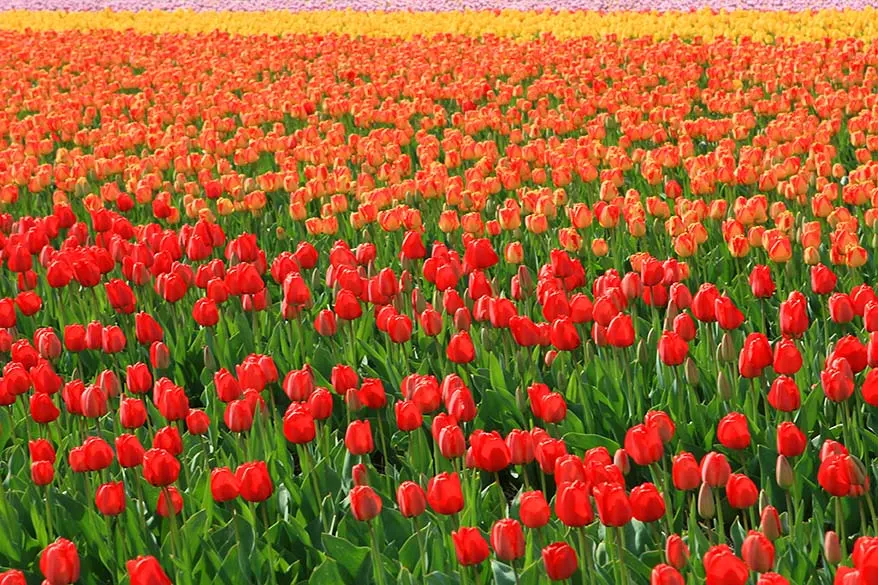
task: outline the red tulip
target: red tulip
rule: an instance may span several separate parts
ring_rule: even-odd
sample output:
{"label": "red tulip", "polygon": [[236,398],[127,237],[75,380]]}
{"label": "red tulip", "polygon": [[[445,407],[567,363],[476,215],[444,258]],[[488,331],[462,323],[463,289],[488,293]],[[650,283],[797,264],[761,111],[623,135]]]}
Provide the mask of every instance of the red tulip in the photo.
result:
{"label": "red tulip", "polygon": [[171,581],[160,565],[157,559],[151,556],[140,556],[126,562],[126,567],[129,577],[130,585],[172,585]]}
{"label": "red tulip", "polygon": [[683,452],[673,458],[672,471],[672,479],[676,489],[684,491],[689,491],[697,489],[701,484],[701,471],[697,461],[691,453]]}
{"label": "red tulip", "polygon": [[715,452],[711,452],[706,454],[702,461],[700,466],[701,470],[702,481],[713,488],[726,486],[731,473],[731,468],[724,454]]}
{"label": "red tulip", "polygon": [[495,473],[508,467],[511,461],[511,454],[503,438],[495,431],[487,433],[478,430],[473,432],[470,438],[470,444],[472,445],[474,461],[477,468],[490,473]]}
{"label": "red tulip", "polygon": [[792,422],[784,422],[777,426],[777,434],[776,441],[778,453],[787,457],[795,457],[801,455],[804,451],[807,445],[807,438],[803,432]]}
{"label": "red tulip", "polygon": [[475,358],[475,349],[472,341],[467,331],[459,331],[453,335],[448,344],[446,351],[447,358],[452,362],[458,364],[464,364],[472,362]]}
{"label": "red tulip", "polygon": [[499,560],[506,562],[512,562],[525,555],[525,540],[522,528],[518,521],[508,518],[496,521],[492,527],[490,538],[491,547],[493,548],[496,556]]}
{"label": "red tulip", "polygon": [[125,510],[126,504],[124,484],[121,482],[109,482],[98,487],[95,494],[95,504],[100,513],[106,516],[115,516],[120,514]]}
{"label": "red tulip", "polygon": [[776,288],[771,277],[770,267],[763,265],[756,265],[748,278],[752,293],[757,298],[768,298],[774,295]]}
{"label": "red tulip", "polygon": [[240,494],[243,499],[248,502],[260,502],[266,500],[273,492],[273,484],[266,465],[264,461],[255,461],[242,464],[237,468],[235,473],[236,477],[240,483]]}
{"label": "red tulip", "polygon": [[523,525],[531,529],[544,527],[549,521],[551,513],[548,504],[542,491],[536,491],[523,492],[519,499],[519,516]]}
{"label": "red tulip", "polygon": [[796,338],[801,337],[804,332],[808,329],[809,323],[807,313],[807,302],[803,294],[798,291],[792,291],[787,300],[781,303],[779,313],[781,333],[786,336]]}
{"label": "red tulip", "polygon": [[660,435],[656,427],[650,427],[646,425],[640,424],[629,429],[626,434],[624,442],[624,448],[637,465],[647,466],[657,462],[661,459],[664,453],[664,449]]}
{"label": "red tulip", "polygon": [[547,575],[551,580],[560,581],[568,579],[575,573],[578,567],[578,561],[577,556],[573,548],[566,543],[558,542],[549,545],[542,550],[542,556],[543,562]]}
{"label": "red tulip", "polygon": [[738,509],[744,509],[754,505],[757,501],[758,497],[758,491],[755,484],[747,477],[741,474],[730,474],[725,487],[728,500],[731,507]]}
{"label": "red tulip", "polygon": [[680,570],[687,564],[690,556],[690,551],[679,535],[675,534],[670,534],[667,539],[665,546],[665,558],[667,563]]}
{"label": "red tulip", "polygon": [[459,476],[455,473],[442,472],[428,481],[427,500],[431,507],[436,513],[444,515],[452,515],[461,511],[464,505],[464,501]]}
{"label": "red tulip", "polygon": [[[157,502],[156,511],[158,515],[164,518],[170,517],[172,513],[176,516],[182,512],[183,504],[183,497],[175,487],[171,486],[163,489],[159,494]],[[172,507],[173,508],[169,508],[168,498]]]}
{"label": "red tulip", "polygon": [[749,571],[745,562],[735,556],[727,546],[723,545],[711,547],[704,556],[703,562],[708,585],[744,585],[749,577]]}
{"label": "red tulip", "polygon": [[821,263],[810,267],[810,282],[812,291],[816,294],[821,295],[829,294],[835,288],[837,281],[837,277],[832,270]]}
{"label": "red tulip", "polygon": [[43,550],[40,557],[40,569],[48,585],[69,585],[79,580],[80,572],[80,559],[75,544],[63,538],[59,538]]}
{"label": "red tulip", "polygon": [[666,564],[657,564],[652,570],[650,577],[650,585],[684,585],[685,582],[682,576],[676,568]]}
{"label": "red tulip", "polygon": [[630,502],[633,515],[637,520],[647,523],[656,521],[662,518],[665,514],[665,503],[663,497],[654,484],[650,483],[645,483],[632,489],[630,495]]}
{"label": "red tulip", "polygon": [[143,454],[143,475],[147,482],[156,487],[165,487],[175,482],[179,474],[181,466],[179,461],[172,455],[168,452],[162,449],[150,449]]}
{"label": "red tulip", "polygon": [[309,408],[300,404],[292,404],[283,417],[283,430],[285,438],[290,442],[294,444],[307,444],[314,440],[316,436],[316,428],[314,418],[311,413]]}
{"label": "red tulip", "polygon": [[349,495],[350,499],[350,505],[353,516],[360,521],[369,521],[379,515],[382,509],[382,500],[371,487],[364,485],[358,485],[351,490]]}
{"label": "red tulip", "polygon": [[406,481],[401,483],[397,490],[397,501],[400,512],[404,517],[410,518],[419,516],[425,511],[426,505],[426,496],[422,488],[417,484],[411,481]]}
{"label": "red tulip", "polygon": [[226,467],[212,469],[210,477],[210,486],[212,497],[216,502],[221,503],[232,500],[238,497],[240,493],[240,482],[234,473]]}
{"label": "red tulip", "polygon": [[555,513],[562,523],[571,527],[581,527],[591,523],[595,517],[590,502],[588,485],[583,481],[573,481],[559,485],[555,500]]}
{"label": "red tulip", "polygon": [[594,487],[593,491],[599,517],[601,522],[604,526],[621,527],[628,523],[631,519],[633,514],[631,504],[623,486],[616,484],[604,483]]}
{"label": "red tulip", "polygon": [[758,573],[764,573],[770,571],[774,563],[775,547],[766,536],[759,532],[751,530],[745,538],[742,544],[741,551],[742,557],[750,569]]}
{"label": "red tulip", "polygon": [[747,420],[743,414],[736,412],[732,412],[725,416],[719,423],[717,429],[717,438],[723,446],[729,449],[746,449],[750,444],[750,435]]}
{"label": "red tulip", "polygon": [[681,336],[674,332],[669,331],[665,331],[660,338],[658,344],[658,351],[659,357],[664,364],[668,366],[676,366],[682,364],[688,353],[688,344]]}
{"label": "red tulip", "polygon": [[138,467],[142,464],[145,451],[139,440],[135,435],[127,434],[116,436],[115,443],[117,456],[120,466],[124,468]]}
{"label": "red tulip", "polygon": [[54,478],[54,467],[52,462],[46,461],[34,461],[31,465],[31,479],[35,486],[45,486],[51,483]]}

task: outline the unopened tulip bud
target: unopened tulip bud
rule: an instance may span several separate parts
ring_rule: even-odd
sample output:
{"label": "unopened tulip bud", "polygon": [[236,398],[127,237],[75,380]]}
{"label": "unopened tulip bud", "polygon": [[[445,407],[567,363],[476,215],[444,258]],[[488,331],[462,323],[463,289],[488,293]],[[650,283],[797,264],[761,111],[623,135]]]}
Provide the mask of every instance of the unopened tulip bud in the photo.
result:
{"label": "unopened tulip bud", "polygon": [[835,531],[830,530],[825,533],[824,538],[824,554],[827,564],[836,565],[840,563],[842,559],[839,537]]}
{"label": "unopened tulip bud", "polygon": [[763,489],[759,490],[758,505],[760,510],[761,510],[770,505],[770,501],[768,497],[767,492]]}
{"label": "unopened tulip bud", "polygon": [[629,458],[627,452],[623,449],[617,449],[614,455],[614,465],[621,471],[623,475],[627,475],[630,471],[630,465]]}
{"label": "unopened tulip bud", "polygon": [[526,412],[528,403],[527,401],[527,397],[521,386],[517,386],[515,392],[516,405],[520,413],[521,412]]}
{"label": "unopened tulip bud", "polygon": [[558,352],[554,350],[551,350],[546,353],[544,360],[546,367],[551,367],[557,356]]}
{"label": "unopened tulip bud", "polygon": [[411,292],[413,287],[413,280],[411,272],[408,270],[404,270],[400,275],[399,283],[401,291],[407,293]]}
{"label": "unopened tulip bud", "polygon": [[519,265],[517,274],[518,276],[521,289],[522,298],[525,299],[530,297],[535,292],[535,287],[533,279],[527,266],[522,264],[523,265]]}
{"label": "unopened tulip bud", "polygon": [[778,511],[772,506],[768,505],[763,507],[760,519],[760,526],[761,530],[766,537],[773,541],[780,537],[782,533],[782,528],[779,517]]}
{"label": "unopened tulip bud", "polygon": [[649,358],[649,353],[646,344],[643,339],[638,341],[637,350],[637,359],[640,364],[645,364]]}
{"label": "unopened tulip bud", "polygon": [[666,562],[677,569],[682,570],[687,563],[690,556],[690,551],[680,536],[676,534],[672,534],[667,537],[665,548],[665,554]]}
{"label": "unopened tulip bud", "polygon": [[471,322],[470,312],[465,307],[460,307],[455,312],[453,319],[453,323],[456,330],[461,331],[465,331],[470,328]]}
{"label": "unopened tulip bud", "polygon": [[479,336],[482,346],[486,348],[492,347],[491,340],[491,336],[489,331],[487,327],[482,327],[479,332]]}
{"label": "unopened tulip bud", "polygon": [[781,489],[787,490],[793,485],[794,481],[793,471],[787,458],[782,455],[778,455],[776,466],[776,482]]}
{"label": "unopened tulip bud", "polygon": [[281,241],[286,239],[287,235],[285,230],[282,226],[278,226],[276,229],[276,238]]}
{"label": "unopened tulip bud", "polygon": [[356,412],[362,409],[363,405],[359,397],[357,389],[351,388],[346,391],[345,397],[345,401],[348,409],[352,412]]}
{"label": "unopened tulip bud", "polygon": [[647,338],[647,345],[654,348],[657,344],[657,340],[658,334],[657,330],[653,327],[651,327],[648,333]]}
{"label": "unopened tulip bud", "polygon": [[717,363],[722,363],[726,360],[724,360],[724,355],[722,347],[722,345],[721,344],[716,347],[714,354],[715,359]]}
{"label": "unopened tulip bud", "polygon": [[[319,290],[321,286],[320,275],[320,270],[314,270],[311,275],[310,290]],[[336,281],[333,288],[333,296],[337,295],[338,291],[340,290],[340,286],[337,280]]]}
{"label": "unopened tulip bud", "polygon": [[700,378],[697,366],[695,362],[691,357],[687,357],[684,363],[684,370],[685,378],[688,384],[692,386],[697,386],[699,382]]}
{"label": "unopened tulip bud", "polygon": [[212,352],[209,346],[205,345],[203,349],[203,354],[204,368],[209,371],[214,371],[216,368],[216,363]]}
{"label": "unopened tulip bud", "polygon": [[851,468],[852,479],[852,483],[858,486],[865,485],[867,480],[867,471],[862,461],[858,458],[852,455],[851,454],[850,460],[853,464]]}
{"label": "unopened tulip bud", "polygon": [[591,340],[586,340],[583,345],[583,352],[585,363],[591,362],[594,358],[594,346]]}
{"label": "unopened tulip bud", "polygon": [[432,307],[440,307],[442,312],[445,312],[444,306],[442,302],[442,296],[438,290],[434,290],[432,301]]}
{"label": "unopened tulip bud", "polygon": [[426,308],[426,300],[420,288],[416,287],[413,291],[412,296],[412,303],[417,314],[422,313]]}
{"label": "unopened tulip bud", "polygon": [[679,312],[677,308],[673,303],[669,303],[666,312],[664,324],[664,330],[668,331],[673,330],[673,323]]}
{"label": "unopened tulip bud", "polygon": [[724,362],[733,362],[737,357],[734,342],[729,332],[725,332],[721,339],[720,347],[722,351],[722,357]]}
{"label": "unopened tulip bud", "polygon": [[728,379],[723,371],[720,371],[717,377],[717,387],[720,395],[723,400],[728,400],[732,397],[733,393],[733,389]]}
{"label": "unopened tulip bud", "polygon": [[705,519],[711,519],[715,514],[715,503],[712,490],[708,484],[703,483],[699,490],[697,504],[698,515]]}
{"label": "unopened tulip bud", "polygon": [[352,479],[355,486],[361,486],[368,485],[367,469],[365,465],[360,463],[353,466],[352,471]]}

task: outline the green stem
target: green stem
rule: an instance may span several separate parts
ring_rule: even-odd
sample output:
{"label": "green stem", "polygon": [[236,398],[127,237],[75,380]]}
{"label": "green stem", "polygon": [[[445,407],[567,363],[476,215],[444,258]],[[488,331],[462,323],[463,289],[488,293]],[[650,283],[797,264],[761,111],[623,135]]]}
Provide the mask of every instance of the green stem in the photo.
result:
{"label": "green stem", "polygon": [[717,517],[717,533],[719,544],[725,544],[725,532],[722,508],[722,502],[719,496],[719,490],[715,490],[714,493],[715,502]]}
{"label": "green stem", "polygon": [[277,583],[274,566],[274,554],[273,547],[271,543],[270,528],[266,507],[266,504],[262,504],[261,509],[265,529],[265,533],[267,550],[267,555],[271,582],[276,585]]}
{"label": "green stem", "polygon": [[627,585],[629,581],[626,565],[624,560],[626,547],[625,546],[624,527],[617,527],[616,531],[618,536],[618,561],[622,578],[622,585]]}
{"label": "green stem", "polygon": [[847,555],[846,550],[846,540],[842,502],[841,497],[835,497],[835,518],[837,533],[838,533],[841,551],[841,557],[845,559]]}
{"label": "green stem", "polygon": [[428,562],[423,537],[421,533],[420,524],[416,515],[412,519],[414,528],[418,543],[421,560],[421,574],[425,583],[426,583],[426,578],[428,566],[427,567]]}
{"label": "green stem", "polygon": [[372,521],[368,522],[371,545],[372,549],[373,567],[376,579],[377,585],[385,585],[384,571],[380,563],[380,553],[377,542]]}

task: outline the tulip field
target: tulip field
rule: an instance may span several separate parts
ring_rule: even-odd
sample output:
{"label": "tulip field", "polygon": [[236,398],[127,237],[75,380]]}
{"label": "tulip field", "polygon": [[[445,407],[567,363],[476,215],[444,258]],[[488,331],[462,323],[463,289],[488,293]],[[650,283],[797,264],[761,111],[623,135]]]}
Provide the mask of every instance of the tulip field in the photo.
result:
{"label": "tulip field", "polygon": [[30,2],[0,1],[0,585],[547,585],[878,585],[878,262],[878,9],[870,1],[754,6],[722,0],[699,6],[666,1],[647,13],[597,2],[526,0],[506,11],[504,2],[279,2],[256,10],[246,2]]}

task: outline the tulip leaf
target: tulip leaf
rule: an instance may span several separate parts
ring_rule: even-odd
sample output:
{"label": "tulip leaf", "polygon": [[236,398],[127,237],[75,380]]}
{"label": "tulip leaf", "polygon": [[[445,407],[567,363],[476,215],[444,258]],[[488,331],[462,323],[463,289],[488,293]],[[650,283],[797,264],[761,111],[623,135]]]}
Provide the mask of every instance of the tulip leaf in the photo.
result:
{"label": "tulip leaf", "polygon": [[618,443],[606,437],[594,434],[574,433],[567,433],[562,438],[572,453],[584,453],[590,449],[602,446],[608,449],[612,453],[619,449]]}
{"label": "tulip leaf", "polygon": [[491,566],[495,585],[516,585],[516,579],[514,571],[512,567],[495,559],[491,560]]}
{"label": "tulip leaf", "polygon": [[327,556],[335,561],[345,583],[354,583],[363,581],[369,566],[367,562],[369,555],[369,548],[355,545],[344,539],[324,533],[322,537],[323,548]]}
{"label": "tulip leaf", "polygon": [[439,571],[435,571],[428,574],[425,581],[426,585],[453,585],[461,582],[458,575],[450,575]]}
{"label": "tulip leaf", "polygon": [[309,585],[337,585],[344,581],[339,570],[338,565],[335,560],[327,557],[323,561],[312,573],[308,581]]}

